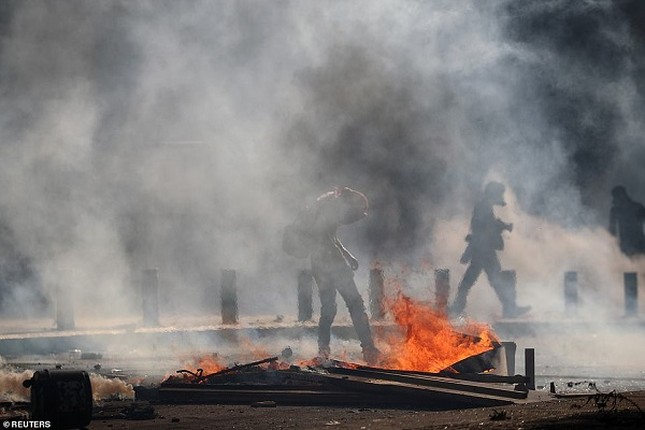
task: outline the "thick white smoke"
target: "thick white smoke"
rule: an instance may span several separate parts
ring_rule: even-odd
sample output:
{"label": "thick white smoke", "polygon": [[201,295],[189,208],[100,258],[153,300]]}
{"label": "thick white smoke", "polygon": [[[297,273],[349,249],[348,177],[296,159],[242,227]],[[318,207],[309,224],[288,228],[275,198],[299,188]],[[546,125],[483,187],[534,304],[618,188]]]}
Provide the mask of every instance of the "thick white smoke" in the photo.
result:
{"label": "thick white smoke", "polygon": [[[452,268],[454,286],[462,268],[457,263],[473,204],[490,171],[498,172],[514,195],[509,217],[517,229],[508,237],[503,264],[518,271],[519,298],[545,311],[559,307],[563,270],[578,270],[594,295],[584,296],[599,309],[608,296],[614,309],[619,303],[615,279],[622,270],[641,270],[637,263],[625,262],[604,230],[611,186],[622,181],[637,200],[645,200],[641,184],[643,114],[640,35],[628,2],[616,2],[402,1],[243,2],[231,1],[6,2],[2,7],[0,57],[0,182],[6,185],[0,199],[4,268],[2,306],[7,313],[50,312],[56,286],[69,290],[79,318],[89,321],[140,320],[139,281],[144,268],[159,267],[162,316],[197,310],[218,313],[220,269],[237,269],[241,315],[296,313],[295,272],[307,264],[282,254],[279,234],[296,209],[335,185],[348,185],[364,191],[371,200],[370,218],[340,232],[362,263],[357,276],[363,292],[371,258],[411,263],[429,258],[435,266]],[[490,316],[498,305],[487,292],[480,301],[482,316]],[[591,47],[599,47],[603,55],[597,60]]]}
{"label": "thick white smoke", "polygon": [[[565,311],[564,284],[565,271],[577,271],[579,306],[576,316],[590,325],[599,327],[625,314],[623,275],[626,271],[639,273],[639,281],[643,282],[641,271],[645,263],[643,258],[630,259],[622,254],[617,243],[604,226],[584,226],[576,228],[566,228],[556,223],[528,214],[519,204],[512,190],[506,192],[507,207],[496,208],[496,214],[500,219],[514,224],[513,232],[504,232],[505,248],[498,253],[504,270],[515,270],[517,275],[518,303],[533,305],[532,318],[539,322],[567,319],[575,316]],[[469,229],[469,217],[439,220],[436,225],[432,248],[436,257],[434,262],[437,266],[451,269],[451,282],[454,293],[467,266],[457,263],[466,246],[464,239]],[[483,272],[469,297],[469,311],[480,318],[490,320],[501,314],[501,305]],[[640,298],[641,309],[645,302]]]}
{"label": "thick white smoke", "polygon": [[[30,402],[30,389],[23,386],[23,382],[32,378],[34,371],[30,370],[17,371],[10,368],[2,368],[0,371],[0,398],[2,401],[21,402]],[[97,374],[90,374],[90,382],[92,389],[92,394],[94,401],[98,401],[112,399],[134,399],[134,391],[132,385],[116,378],[110,378]]]}

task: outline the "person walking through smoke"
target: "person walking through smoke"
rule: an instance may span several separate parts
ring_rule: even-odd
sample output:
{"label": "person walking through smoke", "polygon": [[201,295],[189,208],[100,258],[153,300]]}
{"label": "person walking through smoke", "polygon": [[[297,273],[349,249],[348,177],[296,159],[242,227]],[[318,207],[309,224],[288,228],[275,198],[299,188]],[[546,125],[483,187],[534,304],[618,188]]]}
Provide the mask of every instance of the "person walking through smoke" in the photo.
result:
{"label": "person walking through smoke", "polygon": [[615,186],[612,190],[613,203],[610,212],[609,232],[613,235],[617,237],[621,251],[627,256],[630,257],[641,254],[645,254],[645,236],[643,230],[643,225],[645,222],[645,207],[641,204],[631,199],[624,186]]}
{"label": "person walking through smoke", "polygon": [[449,311],[453,316],[462,314],[465,308],[468,294],[481,272],[485,271],[489,281],[499,298],[503,307],[503,317],[508,318],[517,317],[529,311],[530,307],[517,307],[515,286],[502,279],[501,265],[496,252],[503,249],[504,245],[502,235],[503,230],[512,231],[513,224],[506,223],[495,217],[493,210],[494,205],[505,206],[504,196],[505,186],[498,182],[489,182],[485,187],[483,197],[474,207],[470,228],[470,233],[466,238],[468,244],[460,260],[462,264],[470,263],[458,287],[456,298]]}
{"label": "person walking through smoke", "polygon": [[340,294],[347,306],[355,329],[360,340],[364,358],[368,364],[376,364],[380,353],[374,344],[364,303],[355,283],[353,272],[358,269],[358,261],[344,246],[337,236],[337,230],[340,226],[354,223],[367,216],[368,202],[366,196],[355,190],[344,187],[321,195],[317,200],[296,223],[300,234],[285,234],[286,242],[294,242],[293,236],[301,236],[301,241],[308,242],[301,247],[306,250],[298,255],[291,250],[290,243],[282,242],[286,252],[295,256],[310,254],[312,274],[318,288],[321,306],[318,334],[319,355],[327,359],[330,354],[331,327],[337,311],[336,300],[336,292]]}

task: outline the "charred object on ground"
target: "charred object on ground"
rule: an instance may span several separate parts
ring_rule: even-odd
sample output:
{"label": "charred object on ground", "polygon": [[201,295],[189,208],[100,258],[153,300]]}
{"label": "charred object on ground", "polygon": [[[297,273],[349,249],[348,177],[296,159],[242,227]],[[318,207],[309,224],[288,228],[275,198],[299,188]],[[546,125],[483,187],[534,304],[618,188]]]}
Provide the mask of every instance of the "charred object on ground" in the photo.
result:
{"label": "charred object on ground", "polygon": [[434,410],[508,405],[526,400],[528,393],[525,387],[527,378],[523,376],[503,376],[480,372],[482,368],[491,369],[491,351],[457,362],[442,372],[435,373],[377,368],[336,360],[314,360],[304,365],[296,366],[280,361],[278,357],[270,357],[205,375],[201,368],[195,371],[179,370],[177,375],[169,377],[157,387],[135,387],[136,399],[168,404],[199,403],[226,404],[251,404],[259,402],[273,402],[279,405],[338,405],[362,407],[410,407]]}

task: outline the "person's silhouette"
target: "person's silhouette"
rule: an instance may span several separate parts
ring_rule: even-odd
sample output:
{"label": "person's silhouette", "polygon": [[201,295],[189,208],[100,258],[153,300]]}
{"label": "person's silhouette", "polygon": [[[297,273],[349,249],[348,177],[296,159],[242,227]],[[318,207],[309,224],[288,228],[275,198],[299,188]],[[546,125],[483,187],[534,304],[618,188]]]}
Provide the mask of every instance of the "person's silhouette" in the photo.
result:
{"label": "person's silhouette", "polygon": [[468,294],[481,272],[485,272],[491,285],[502,302],[504,317],[510,318],[519,316],[529,311],[530,307],[521,307],[516,305],[516,293],[514,285],[508,285],[501,277],[501,265],[496,252],[503,249],[504,245],[502,235],[503,230],[512,231],[513,225],[502,221],[494,216],[493,205],[503,206],[506,204],[504,200],[505,186],[498,182],[490,182],[485,186],[483,198],[475,206],[471,220],[470,233],[466,238],[468,245],[461,258],[461,263],[466,264],[470,263],[458,287],[457,295],[453,304],[450,308],[450,314],[457,315],[462,314],[465,308]]}
{"label": "person's silhouette", "polygon": [[628,194],[624,186],[615,186],[612,190],[613,204],[610,212],[609,231],[612,235],[617,237],[621,251],[626,255],[630,257],[640,254],[645,254],[645,236],[643,230],[643,225],[645,221],[645,207],[641,204],[631,199]]}
{"label": "person's silhouette", "polygon": [[312,273],[319,291],[321,310],[318,331],[319,355],[326,358],[330,353],[331,326],[336,314],[336,293],[340,294],[347,306],[362,347],[365,360],[371,365],[377,364],[380,353],[374,344],[364,304],[355,284],[353,272],[358,269],[358,261],[345,247],[337,236],[337,230],[340,226],[351,224],[367,216],[368,206],[367,198],[358,191],[345,187],[324,194],[318,198],[314,206],[314,221],[310,229],[314,245],[311,257]]}

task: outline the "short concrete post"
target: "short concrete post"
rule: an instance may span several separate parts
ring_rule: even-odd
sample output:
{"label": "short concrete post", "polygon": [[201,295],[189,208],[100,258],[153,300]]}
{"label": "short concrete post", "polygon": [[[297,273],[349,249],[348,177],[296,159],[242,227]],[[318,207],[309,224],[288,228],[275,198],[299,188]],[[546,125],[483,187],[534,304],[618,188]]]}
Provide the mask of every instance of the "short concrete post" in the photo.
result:
{"label": "short concrete post", "polygon": [[564,275],[564,291],[565,313],[570,314],[574,314],[577,312],[578,302],[578,283],[577,272],[573,271],[567,271]]}
{"label": "short concrete post", "polygon": [[238,307],[237,300],[236,277],[236,270],[221,270],[221,306],[222,324],[237,324],[238,320]]}
{"label": "short concrete post", "polygon": [[311,270],[301,270],[298,274],[297,282],[298,306],[298,321],[307,321],[312,319],[313,313],[312,295],[313,293],[313,280]]}
{"label": "short concrete post", "polygon": [[638,288],[637,273],[633,272],[625,272],[624,275],[624,283],[625,305],[625,316],[638,316]]}
{"label": "short concrete post", "polygon": [[450,273],[449,269],[435,269],[435,305],[437,310],[444,313],[447,311],[448,300],[450,292]]}
{"label": "short concrete post", "polygon": [[62,287],[59,281],[56,285],[55,295],[56,293],[56,322],[57,330],[71,330],[75,329],[74,306],[72,300],[72,296],[68,288]]}
{"label": "short concrete post", "polygon": [[505,341],[501,342],[503,346],[505,355],[507,370],[507,376],[515,376],[515,359],[517,346],[515,342]]}
{"label": "short concrete post", "polygon": [[159,281],[158,268],[144,269],[141,290],[142,307],[143,317],[143,325],[149,327],[159,326],[159,306],[158,293]]}
{"label": "short concrete post", "polygon": [[535,390],[535,352],[534,348],[525,348],[524,353],[525,351],[525,376],[528,378],[527,387],[530,390]]}
{"label": "short concrete post", "polygon": [[370,313],[373,320],[381,320],[385,317],[384,298],[384,279],[383,270],[378,268],[370,269],[369,280],[369,295]]}

